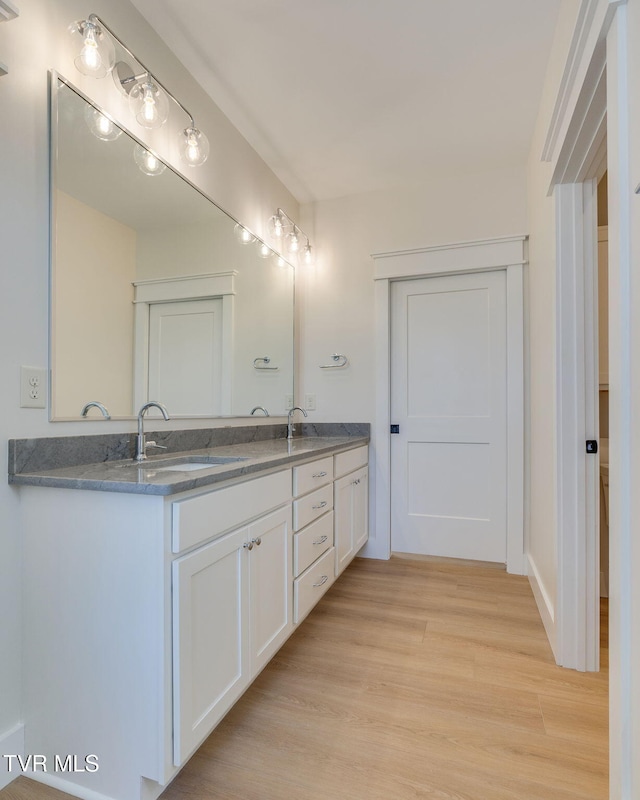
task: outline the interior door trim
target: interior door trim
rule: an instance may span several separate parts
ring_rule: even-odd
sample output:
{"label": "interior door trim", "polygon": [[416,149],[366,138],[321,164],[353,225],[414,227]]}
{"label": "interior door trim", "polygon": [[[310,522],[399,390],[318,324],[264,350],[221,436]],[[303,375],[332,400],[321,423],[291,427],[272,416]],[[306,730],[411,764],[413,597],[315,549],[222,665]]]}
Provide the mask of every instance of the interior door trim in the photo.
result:
{"label": "interior door trim", "polygon": [[515,574],[526,574],[527,566],[525,558],[524,429],[524,295],[523,276],[528,236],[518,236],[459,243],[422,249],[373,254],[374,264],[376,323],[375,343],[376,353],[376,419],[372,434],[374,464],[372,469],[374,506],[372,515],[373,525],[369,541],[363,554],[368,557],[388,559],[391,553],[391,463],[389,434],[391,378],[390,373],[390,305],[391,281],[398,280],[486,271],[506,270],[507,289],[507,459],[508,463],[507,510],[507,572]]}

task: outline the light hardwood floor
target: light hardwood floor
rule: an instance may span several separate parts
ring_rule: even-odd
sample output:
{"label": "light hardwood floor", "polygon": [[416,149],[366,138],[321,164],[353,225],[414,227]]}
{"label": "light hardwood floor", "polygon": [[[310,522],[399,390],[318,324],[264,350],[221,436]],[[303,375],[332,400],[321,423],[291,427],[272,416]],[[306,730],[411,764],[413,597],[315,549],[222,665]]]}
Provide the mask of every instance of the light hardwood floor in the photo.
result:
{"label": "light hardwood floor", "polygon": [[[583,674],[561,669],[554,664],[527,580],[492,566],[393,558],[389,563],[356,559],[164,793],[161,800],[296,800],[606,800],[608,795],[606,602],[603,606],[603,668],[599,674]],[[66,796],[21,778],[0,793],[1,800],[63,800]]]}

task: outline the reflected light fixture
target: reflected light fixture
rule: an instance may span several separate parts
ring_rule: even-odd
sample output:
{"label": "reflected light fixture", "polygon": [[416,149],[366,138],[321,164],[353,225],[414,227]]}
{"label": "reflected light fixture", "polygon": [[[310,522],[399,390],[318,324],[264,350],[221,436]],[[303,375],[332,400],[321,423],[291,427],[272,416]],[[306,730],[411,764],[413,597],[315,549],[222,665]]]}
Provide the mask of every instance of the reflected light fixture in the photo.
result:
{"label": "reflected light fixture", "polygon": [[106,115],[96,108],[87,104],[84,114],[89,129],[94,136],[104,141],[114,141],[122,134],[122,130],[110,119]]}
{"label": "reflected light fixture", "polygon": [[145,148],[141,145],[137,144],[134,148],[134,160],[142,172],[149,176],[154,176],[162,174],[166,170],[166,165],[156,156],[150,151]]}
{"label": "reflected light fixture", "polygon": [[[183,104],[170,92],[159,81],[122,41],[97,15],[92,13],[86,20],[77,21],[71,27],[72,33],[83,39],[83,47],[74,62],[79,71],[86,75],[98,78],[104,77],[111,72],[116,85],[129,99],[130,107],[138,124],[147,129],[160,128],[169,117],[169,98],[179,107],[188,119],[188,125],[180,132],[180,158],[186,166],[199,166],[207,160],[210,150],[209,142],[205,134],[197,128],[193,117]],[[135,70],[125,61],[116,62],[114,40],[119,45],[140,69]]]}
{"label": "reflected light fixture", "polygon": [[263,242],[258,239],[257,245],[258,243],[258,254],[261,258],[266,259],[270,258],[272,256],[273,252],[270,247]]}
{"label": "reflected light fixture", "polygon": [[239,223],[235,224],[234,232],[235,236],[238,242],[242,244],[249,244],[255,241],[256,237],[248,230]]}
{"label": "reflected light fixture", "polygon": [[[298,264],[311,265],[315,262],[309,238],[303,230],[279,207],[275,214],[268,220],[268,228],[272,236],[283,241],[288,252],[293,255],[298,255]],[[306,240],[306,245],[302,245],[303,240]]]}

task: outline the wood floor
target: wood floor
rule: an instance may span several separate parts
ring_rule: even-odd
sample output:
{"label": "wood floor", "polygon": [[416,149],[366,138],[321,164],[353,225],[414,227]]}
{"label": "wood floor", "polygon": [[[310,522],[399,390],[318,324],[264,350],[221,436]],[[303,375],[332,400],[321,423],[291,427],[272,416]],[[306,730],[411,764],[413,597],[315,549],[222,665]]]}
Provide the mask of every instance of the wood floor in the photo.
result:
{"label": "wood floor", "polygon": [[[608,793],[606,604],[603,611],[603,668],[599,674],[582,674],[555,667],[527,580],[490,566],[393,559],[389,562],[356,560],[162,795],[162,800],[433,800],[606,800]],[[1,800],[61,800],[67,796],[21,778],[0,793]]]}

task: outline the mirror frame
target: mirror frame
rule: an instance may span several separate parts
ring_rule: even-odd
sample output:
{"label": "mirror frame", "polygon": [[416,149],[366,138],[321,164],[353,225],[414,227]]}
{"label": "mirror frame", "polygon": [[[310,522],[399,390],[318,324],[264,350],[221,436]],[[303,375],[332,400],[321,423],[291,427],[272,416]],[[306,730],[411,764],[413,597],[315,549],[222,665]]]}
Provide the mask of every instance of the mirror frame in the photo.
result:
{"label": "mirror frame", "polygon": [[[145,142],[98,104],[58,71],[50,69],[48,75],[49,170],[49,272],[48,295],[49,316],[48,325],[49,338],[48,345],[48,410],[49,422],[116,421],[137,420],[136,414],[112,416],[108,419],[102,416],[70,417],[55,416],[54,399],[55,380],[54,357],[55,318],[54,307],[54,284],[57,267],[56,258],[57,203],[55,198],[58,179],[58,168],[57,157],[59,141],[59,88],[62,83],[91,106],[104,114],[136,143],[148,149]],[[151,151],[169,170],[226,216],[232,224],[241,225],[259,242],[264,244],[292,270],[291,300],[292,304],[291,354],[292,379],[291,384],[291,395],[295,398],[297,367],[295,265],[227,211],[181,172],[153,151]],[[170,418],[181,420],[248,419],[257,420],[253,415],[175,415]],[[287,415],[283,414],[268,418],[277,419]],[[136,380],[134,376],[133,381],[135,393]]]}

